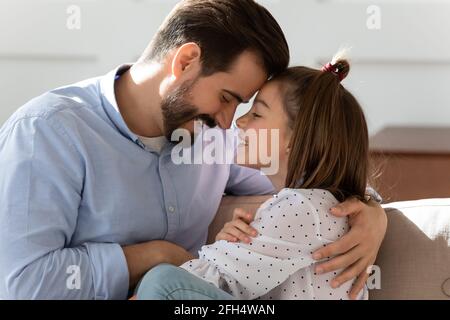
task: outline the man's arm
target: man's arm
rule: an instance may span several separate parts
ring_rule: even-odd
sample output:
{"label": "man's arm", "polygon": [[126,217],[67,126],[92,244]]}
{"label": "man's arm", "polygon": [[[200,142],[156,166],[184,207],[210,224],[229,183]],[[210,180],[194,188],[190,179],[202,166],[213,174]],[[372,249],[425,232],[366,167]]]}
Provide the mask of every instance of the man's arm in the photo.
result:
{"label": "man's arm", "polygon": [[264,195],[271,194],[275,193],[275,189],[268,177],[264,175],[262,175],[260,171],[240,166],[234,164],[230,166],[230,173],[225,192],[231,195],[241,196],[256,195]]}
{"label": "man's arm", "polygon": [[334,271],[342,268],[346,269],[334,279],[331,285],[336,288],[353,278],[357,277],[350,293],[350,298],[355,298],[362,289],[367,280],[369,275],[367,272],[368,268],[374,264],[380,247],[384,238],[387,227],[387,217],[385,212],[378,202],[371,201],[367,204],[355,199],[350,199],[331,209],[331,213],[336,216],[349,216],[350,231],[339,240],[315,252],[312,258],[319,260],[325,257],[337,256],[336,257],[324,263],[317,266],[316,272],[320,274]]}
{"label": "man's arm", "polygon": [[179,265],[194,257],[180,247],[165,241],[156,241],[123,247],[113,243],[85,243],[77,247],[66,247],[72,237],[76,226],[81,198],[84,174],[83,161],[75,149],[66,138],[66,134],[56,121],[37,117],[20,120],[9,128],[4,128],[0,135],[0,230],[0,278],[5,280],[0,287],[0,297],[12,299],[125,299],[128,293],[146,272],[154,266],[163,262]]}
{"label": "man's arm", "polygon": [[123,251],[126,259],[129,272],[129,284],[130,290],[133,290],[142,277],[152,268],[162,263],[166,263],[179,266],[195,257],[181,247],[166,241],[161,241],[157,240],[145,243],[127,246],[123,247]]}
{"label": "man's arm", "polygon": [[0,138],[0,213],[0,288],[0,297],[10,299],[125,299],[128,292],[128,270],[124,254],[120,245],[112,243],[84,243],[76,247],[67,247],[71,240],[76,227],[82,191],[84,175],[84,164],[82,158],[68,139],[66,133],[57,120],[38,117],[29,117],[10,124],[1,131]]}

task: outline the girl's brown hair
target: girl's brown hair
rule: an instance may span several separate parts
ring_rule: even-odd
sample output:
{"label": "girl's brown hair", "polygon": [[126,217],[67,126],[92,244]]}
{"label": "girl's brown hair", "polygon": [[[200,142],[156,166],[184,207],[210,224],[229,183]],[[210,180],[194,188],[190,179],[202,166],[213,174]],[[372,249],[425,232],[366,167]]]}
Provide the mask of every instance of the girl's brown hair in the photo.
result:
{"label": "girl's brown hair", "polygon": [[341,59],[334,59],[327,72],[304,67],[296,67],[288,69],[274,80],[278,82],[285,98],[284,106],[290,120],[289,125],[293,131],[290,143],[290,151],[286,184],[287,188],[303,188],[308,189],[315,188],[329,190],[340,202],[353,195],[363,201],[368,179],[369,161],[368,149],[369,143],[367,124],[362,108],[353,95],[341,85],[340,80],[345,78],[349,72],[350,68],[348,61]]}

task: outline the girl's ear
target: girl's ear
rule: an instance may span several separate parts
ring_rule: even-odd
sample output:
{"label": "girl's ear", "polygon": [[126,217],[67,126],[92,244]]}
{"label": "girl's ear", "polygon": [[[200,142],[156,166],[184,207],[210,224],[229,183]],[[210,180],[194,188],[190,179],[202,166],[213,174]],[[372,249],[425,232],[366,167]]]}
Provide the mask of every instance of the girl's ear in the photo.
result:
{"label": "girl's ear", "polygon": [[200,72],[201,64],[200,65],[201,53],[201,48],[195,43],[187,43],[179,47],[176,52],[172,61],[171,71],[172,75],[175,79],[179,79],[181,76],[187,72]]}
{"label": "girl's ear", "polygon": [[286,148],[286,154],[289,154],[291,152],[292,136],[292,130],[290,129],[289,128],[286,134],[286,141],[290,141],[289,142]]}

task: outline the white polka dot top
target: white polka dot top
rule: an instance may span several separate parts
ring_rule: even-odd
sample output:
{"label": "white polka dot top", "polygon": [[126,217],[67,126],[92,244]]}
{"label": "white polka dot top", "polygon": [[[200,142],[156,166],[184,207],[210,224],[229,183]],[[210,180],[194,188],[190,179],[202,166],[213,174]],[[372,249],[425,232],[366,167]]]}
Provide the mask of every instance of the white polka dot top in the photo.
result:
{"label": "white polka dot top", "polygon": [[[250,300],[255,299],[287,299],[301,300],[324,299],[349,299],[348,294],[354,281],[349,281],[337,289],[331,288],[330,284],[332,280],[340,271],[319,275],[314,272],[316,261],[312,259],[312,253],[317,249],[339,239],[348,231],[347,218],[337,218],[329,213],[329,209],[338,203],[335,197],[328,191],[316,189],[283,189],[279,194],[263,203],[256,213],[254,221],[251,225],[260,233],[249,244],[218,241],[211,245],[203,246],[199,253],[199,258],[187,262],[180,267],[240,299]],[[368,299],[368,292],[366,286],[358,299]]]}

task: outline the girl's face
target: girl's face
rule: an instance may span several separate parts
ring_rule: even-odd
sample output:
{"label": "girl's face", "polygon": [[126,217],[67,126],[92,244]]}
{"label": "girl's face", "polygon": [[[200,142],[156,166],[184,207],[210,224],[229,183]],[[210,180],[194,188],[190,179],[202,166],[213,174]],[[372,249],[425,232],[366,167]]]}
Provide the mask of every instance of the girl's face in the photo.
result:
{"label": "girl's face", "polygon": [[291,131],[288,127],[288,117],[284,110],[283,102],[283,98],[280,93],[280,83],[275,81],[269,81],[263,87],[258,94],[250,111],[245,115],[237,120],[237,125],[241,131],[240,137],[242,141],[238,148],[237,155],[237,163],[244,166],[259,169],[271,166],[271,164],[266,162],[268,157],[272,161],[276,161],[280,164],[287,161],[287,153]]}

